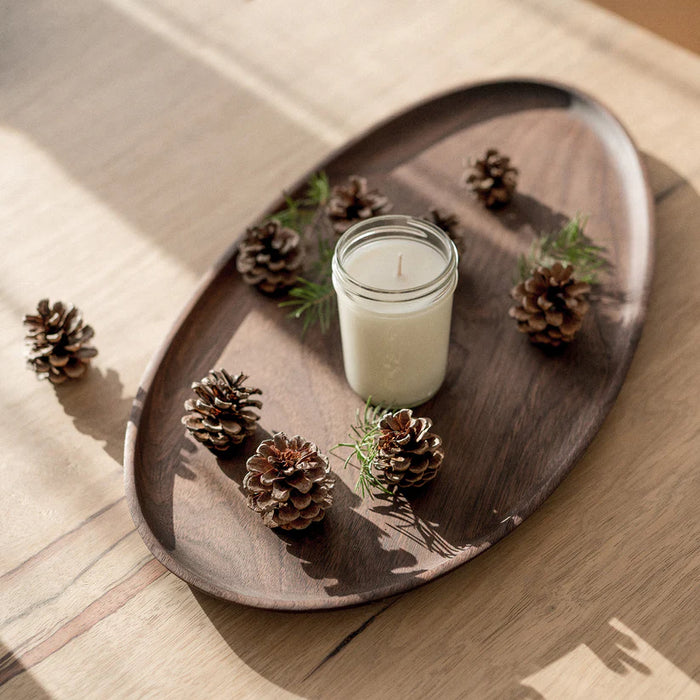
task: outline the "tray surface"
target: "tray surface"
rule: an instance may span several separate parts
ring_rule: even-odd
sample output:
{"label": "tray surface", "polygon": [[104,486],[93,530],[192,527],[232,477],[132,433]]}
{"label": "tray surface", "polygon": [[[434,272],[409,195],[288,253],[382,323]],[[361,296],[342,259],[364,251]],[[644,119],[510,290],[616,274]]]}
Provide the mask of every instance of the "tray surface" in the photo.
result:
{"label": "tray surface", "polygon": [[[218,597],[260,607],[291,610],[333,608],[370,601],[413,588],[467,561],[507,534],[538,507],[557,486],[595,435],[621,387],[641,330],[652,268],[653,222],[651,201],[643,167],[628,134],[605,108],[579,92],[549,83],[518,80],[475,85],[421,104],[381,124],[319,165],[335,185],[356,172],[390,197],[394,212],[425,216],[431,206],[457,213],[465,229],[466,242],[455,299],[447,380],[436,397],[413,413],[430,416],[445,445],[446,457],[437,479],[424,489],[396,501],[360,499],[353,491],[356,472],[331,455],[331,466],[336,475],[335,503],[323,522],[303,533],[286,534],[270,530],[246,507],[241,485],[247,459],[261,440],[277,431],[303,435],[327,451],[342,441],[362,402],[345,384],[337,321],[326,337],[313,330],[302,341],[299,323],[288,320],[274,302],[243,284],[233,266],[235,246],[208,275],[146,372],[127,430],[125,456],[125,486],[132,517],[147,546],[166,567],[192,585]],[[574,344],[554,355],[532,347],[506,314],[517,255],[526,250],[538,231],[552,231],[578,212],[590,215],[585,233],[605,249],[611,264]],[[220,461],[186,435],[180,420],[191,383],[218,366],[250,375],[249,384],[263,389],[263,407],[259,430],[234,460]],[[482,208],[461,183],[465,164],[492,146],[509,155],[521,174],[514,202],[496,214]]]}

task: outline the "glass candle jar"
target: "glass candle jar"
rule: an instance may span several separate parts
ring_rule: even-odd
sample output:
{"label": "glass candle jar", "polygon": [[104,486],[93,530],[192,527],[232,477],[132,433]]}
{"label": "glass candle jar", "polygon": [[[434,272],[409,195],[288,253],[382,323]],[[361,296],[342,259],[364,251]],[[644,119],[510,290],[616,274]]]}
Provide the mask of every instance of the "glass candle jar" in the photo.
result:
{"label": "glass candle jar", "polygon": [[387,407],[411,407],[425,402],[437,392],[445,377],[447,362],[453,297],[458,277],[458,253],[449,236],[438,227],[426,221],[403,215],[387,215],[365,220],[350,227],[337,242],[332,263],[332,279],[337,296],[345,373],[350,386],[363,398]]}

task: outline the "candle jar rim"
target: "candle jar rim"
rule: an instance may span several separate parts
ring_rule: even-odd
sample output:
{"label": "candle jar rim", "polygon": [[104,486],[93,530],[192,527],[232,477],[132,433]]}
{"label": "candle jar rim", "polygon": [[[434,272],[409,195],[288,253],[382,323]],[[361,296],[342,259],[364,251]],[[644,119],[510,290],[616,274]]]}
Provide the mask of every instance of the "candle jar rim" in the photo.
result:
{"label": "candle jar rim", "polygon": [[[352,225],[344,232],[336,244],[332,262],[332,269],[334,281],[342,286],[344,292],[352,297],[358,297],[373,301],[385,302],[412,301],[434,294],[440,296],[455,284],[458,260],[458,254],[455,244],[443,230],[431,222],[408,215],[394,214],[387,214],[363,220]],[[443,270],[431,280],[416,286],[395,290],[369,285],[355,279],[344,267],[343,262],[351,252],[373,241],[387,239],[396,239],[417,240],[439,252],[444,259],[445,263]]]}

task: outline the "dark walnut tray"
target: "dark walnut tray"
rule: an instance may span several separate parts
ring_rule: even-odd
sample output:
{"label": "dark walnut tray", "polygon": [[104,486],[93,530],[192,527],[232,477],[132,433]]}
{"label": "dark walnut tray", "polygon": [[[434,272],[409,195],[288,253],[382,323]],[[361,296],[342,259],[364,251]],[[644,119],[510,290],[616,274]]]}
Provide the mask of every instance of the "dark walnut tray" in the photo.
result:
{"label": "dark walnut tray", "polygon": [[[642,328],[654,254],[652,203],[643,167],[628,134],[604,107],[577,91],[551,84],[518,80],[475,85],[418,105],[382,124],[320,164],[334,184],[357,172],[391,198],[395,213],[423,215],[434,205],[457,213],[466,228],[467,249],[460,262],[447,377],[439,395],[413,412],[431,417],[445,444],[446,456],[440,476],[423,490],[396,501],[360,499],[353,491],[357,471],[330,457],[336,476],[335,503],[322,523],[294,535],[270,530],[246,506],[242,486],[246,460],[264,438],[277,431],[304,435],[325,450],[344,439],[361,401],[348,387],[344,378],[337,322],[326,337],[314,330],[301,340],[299,323],[287,319],[275,302],[242,283],[234,267],[235,245],[204,281],[146,372],[127,431],[125,457],[126,494],[137,529],[156,558],[183,580],[214,596],[254,606],[285,610],[310,610],[358,604],[412,589],[468,561],[505,535],[532,513],[563,479],[595,435],[621,387]],[[531,346],[507,315],[509,291],[519,253],[527,250],[537,231],[552,231],[578,212],[591,215],[585,232],[606,250],[611,263],[577,340],[563,352],[551,354]],[[220,366],[250,375],[249,384],[262,388],[264,404],[259,432],[234,460],[220,461],[186,435],[180,420],[191,382]],[[481,155],[491,145],[509,155],[520,170],[519,189],[511,205],[496,214],[483,209],[460,182],[467,160]]]}

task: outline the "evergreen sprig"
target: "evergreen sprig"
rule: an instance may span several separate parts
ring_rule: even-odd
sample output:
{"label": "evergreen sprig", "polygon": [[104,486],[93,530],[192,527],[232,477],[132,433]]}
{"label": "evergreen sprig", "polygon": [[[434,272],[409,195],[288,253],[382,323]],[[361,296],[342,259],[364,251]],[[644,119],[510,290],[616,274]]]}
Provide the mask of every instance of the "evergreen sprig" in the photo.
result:
{"label": "evergreen sprig", "polygon": [[597,273],[608,265],[604,254],[605,249],[592,243],[589,238],[585,235],[584,230],[587,218],[578,214],[557,232],[549,234],[542,234],[532,245],[528,254],[519,256],[518,263],[518,275],[519,281],[523,281],[529,277],[533,269],[539,266],[550,266],[556,262],[574,266],[577,280],[593,284],[597,283]]}
{"label": "evergreen sprig", "polygon": [[299,278],[288,294],[289,299],[280,303],[279,307],[291,308],[288,317],[302,320],[302,335],[315,324],[319,324],[321,332],[326,333],[330,327],[336,309],[335,298],[335,292],[332,282],[332,276],[331,263],[334,252],[334,246],[325,239],[319,236],[318,241],[318,256],[312,266],[312,273],[314,280]]}
{"label": "evergreen sprig", "polygon": [[373,471],[373,467],[379,452],[378,440],[380,433],[379,423],[387,412],[385,407],[371,405],[371,397],[367,400],[362,413],[357,409],[355,422],[351,427],[348,437],[352,442],[338,443],[330,451],[333,455],[338,448],[350,448],[351,452],[344,461],[345,469],[355,457],[359,465],[359,475],[354,489],[363,497],[369,496],[373,499],[372,488],[376,488],[388,494],[393,494],[379,479]]}
{"label": "evergreen sprig", "polygon": [[318,322],[322,333],[328,332],[335,310],[335,292],[331,282],[325,281],[319,283],[303,278],[299,278],[288,294],[290,299],[280,302],[279,306],[292,308],[288,315],[291,319],[302,319],[302,335],[310,328]]}
{"label": "evergreen sprig", "polygon": [[335,293],[332,283],[331,263],[334,251],[335,241],[328,240],[324,235],[328,227],[324,227],[320,221],[330,194],[330,185],[326,173],[315,173],[310,179],[303,195],[299,200],[286,196],[286,207],[272,216],[284,224],[302,233],[305,237],[312,235],[316,237],[317,255],[309,271],[309,277],[300,277],[288,293],[288,299],[280,303],[280,307],[292,309],[288,314],[290,318],[302,320],[302,334],[306,333],[313,325],[318,324],[322,333],[328,332],[335,312]]}
{"label": "evergreen sprig", "polygon": [[328,178],[325,172],[319,172],[312,175],[308,182],[303,196],[297,199],[285,194],[285,207],[269,216],[266,220],[277,219],[284,226],[295,230],[300,233],[311,223],[317,210],[326,203],[330,194],[330,186]]}

